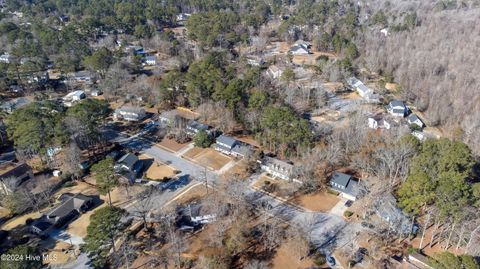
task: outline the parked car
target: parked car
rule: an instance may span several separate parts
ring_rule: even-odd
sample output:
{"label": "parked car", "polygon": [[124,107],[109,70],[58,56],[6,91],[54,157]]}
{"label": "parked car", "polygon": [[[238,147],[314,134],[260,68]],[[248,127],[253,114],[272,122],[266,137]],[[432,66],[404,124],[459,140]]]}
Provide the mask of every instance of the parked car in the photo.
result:
{"label": "parked car", "polygon": [[335,258],[329,255],[327,255],[326,258],[326,260],[329,266],[334,266],[336,265],[336,261]]}

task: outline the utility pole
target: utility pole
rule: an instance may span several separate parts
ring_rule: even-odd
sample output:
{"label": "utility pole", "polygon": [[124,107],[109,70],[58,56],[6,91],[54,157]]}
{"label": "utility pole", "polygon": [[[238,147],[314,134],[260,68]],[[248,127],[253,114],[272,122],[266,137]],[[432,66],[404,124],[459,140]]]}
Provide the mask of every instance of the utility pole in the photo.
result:
{"label": "utility pole", "polygon": [[207,196],[208,194],[208,183],[207,172],[207,168],[208,167],[204,166],[204,177],[206,190]]}

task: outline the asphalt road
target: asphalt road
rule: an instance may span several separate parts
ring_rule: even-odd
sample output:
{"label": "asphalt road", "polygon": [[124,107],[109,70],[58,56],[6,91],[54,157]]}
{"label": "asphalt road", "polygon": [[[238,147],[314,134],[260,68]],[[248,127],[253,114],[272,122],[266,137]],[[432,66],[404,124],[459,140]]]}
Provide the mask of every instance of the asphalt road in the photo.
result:
{"label": "asphalt road", "polygon": [[[336,241],[347,223],[339,216],[332,214],[316,212],[305,212],[297,208],[256,190],[249,188],[244,194],[248,202],[255,205],[262,205],[263,208],[268,207],[270,214],[294,224],[298,227],[309,233],[311,243],[321,249],[327,249],[332,243]],[[189,187],[198,182],[205,182],[205,174],[207,177],[208,184],[214,186],[218,184],[218,175],[214,172],[180,157],[168,151],[162,149],[154,145],[148,141],[137,136],[131,137],[120,136],[122,137],[116,141],[124,146],[147,154],[151,156],[156,160],[167,163],[181,171],[179,175],[180,182],[179,186],[169,190],[155,198],[155,204],[151,207],[156,208],[160,207],[175,196],[174,194]],[[255,180],[256,174],[250,180]]]}

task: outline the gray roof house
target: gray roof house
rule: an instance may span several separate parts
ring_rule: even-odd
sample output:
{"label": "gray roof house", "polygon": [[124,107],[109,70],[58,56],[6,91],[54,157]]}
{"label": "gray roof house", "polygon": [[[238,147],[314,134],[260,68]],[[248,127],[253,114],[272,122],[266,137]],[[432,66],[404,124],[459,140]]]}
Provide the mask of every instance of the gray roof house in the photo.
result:
{"label": "gray roof house", "polygon": [[156,56],[146,56],[145,59],[145,64],[153,66],[156,65]]}
{"label": "gray roof house", "polygon": [[295,176],[294,165],[284,161],[282,161],[278,159],[266,156],[261,162],[260,166],[262,170],[268,173],[274,177],[279,178],[290,181],[301,182],[294,178],[296,177]]}
{"label": "gray roof house", "polygon": [[12,99],[1,104],[0,106],[0,110],[4,111],[8,113],[13,113],[15,110],[27,105],[31,103],[32,102],[28,99],[24,97],[20,97],[18,98]]}
{"label": "gray roof house", "polygon": [[89,210],[93,205],[93,198],[82,194],[70,194],[70,196],[63,199],[63,203],[53,209],[34,222],[31,227],[32,232],[42,235],[47,233],[47,231],[55,226],[55,227],[59,228],[66,224],[81,214]]}
{"label": "gray roof house", "polygon": [[354,178],[350,175],[339,172],[334,172],[333,176],[331,178],[330,182],[330,186],[332,189],[341,193],[343,197],[347,198],[347,199],[355,201],[357,197],[358,191],[358,181],[354,180]]}
{"label": "gray roof house", "polygon": [[142,163],[140,162],[138,157],[134,154],[130,153],[128,153],[124,155],[117,161],[118,166],[116,167],[122,168],[126,170],[134,172],[138,172],[140,171],[142,167]]}
{"label": "gray roof house", "polygon": [[8,194],[13,192],[24,182],[28,180],[33,178],[33,173],[31,167],[24,163],[14,163],[8,162],[0,165],[0,193]]}
{"label": "gray roof house", "polygon": [[412,113],[407,117],[407,121],[410,125],[414,124],[421,128],[422,128],[426,125],[423,122],[416,114]]}
{"label": "gray roof house", "polygon": [[234,138],[228,136],[222,135],[221,135],[216,139],[215,150],[216,150],[223,153],[227,155],[232,155],[235,157],[239,157],[243,158],[251,153],[251,148],[240,141],[239,141]]}
{"label": "gray roof house", "polygon": [[302,45],[295,45],[291,47],[289,51],[292,55],[308,55],[310,53],[308,48],[306,46]]}
{"label": "gray roof house", "polygon": [[398,100],[394,100],[390,102],[386,108],[389,113],[395,116],[397,116],[404,117],[407,113],[408,109],[407,108],[403,102]]}
{"label": "gray roof house", "polygon": [[122,119],[128,121],[139,121],[145,118],[146,117],[146,113],[144,109],[143,108],[135,107],[123,106],[123,107],[116,109],[114,113],[114,119],[117,120]]}
{"label": "gray roof house", "polygon": [[208,131],[209,127],[208,125],[200,123],[197,121],[193,120],[187,123],[186,130],[185,130],[188,135],[196,135],[200,130]]}

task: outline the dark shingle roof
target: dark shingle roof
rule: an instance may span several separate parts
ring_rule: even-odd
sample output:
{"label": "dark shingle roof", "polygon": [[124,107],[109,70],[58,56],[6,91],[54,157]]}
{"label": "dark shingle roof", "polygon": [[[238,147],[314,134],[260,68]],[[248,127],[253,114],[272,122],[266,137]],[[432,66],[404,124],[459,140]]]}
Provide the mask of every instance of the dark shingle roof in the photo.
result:
{"label": "dark shingle roof", "polygon": [[138,157],[135,155],[131,153],[128,153],[124,155],[117,161],[120,163],[126,166],[130,169],[133,169],[135,164],[138,160]]}
{"label": "dark shingle roof", "polygon": [[411,122],[416,122],[414,121],[420,120],[417,115],[412,113],[412,115],[411,113],[408,117],[408,120]]}
{"label": "dark shingle roof", "polygon": [[196,130],[206,130],[204,131],[208,130],[208,125],[200,123],[196,121],[190,121],[188,124],[189,127]]}
{"label": "dark shingle roof", "polygon": [[226,145],[230,147],[231,148],[236,144],[237,140],[233,138],[228,136],[221,135],[215,140],[218,142]]}
{"label": "dark shingle roof", "polygon": [[331,179],[331,183],[335,183],[341,186],[342,186],[346,187],[353,176],[339,172],[335,172],[332,177]]}
{"label": "dark shingle roof", "polygon": [[79,211],[84,204],[92,200],[92,198],[81,194],[77,194],[64,202],[64,203],[50,211],[47,215],[51,218],[55,218],[56,217],[60,218],[64,217],[68,215],[74,210],[75,210]]}
{"label": "dark shingle roof", "polygon": [[390,102],[390,105],[393,109],[393,107],[402,106],[400,107],[405,107],[404,103],[402,101],[396,100],[394,100]]}

